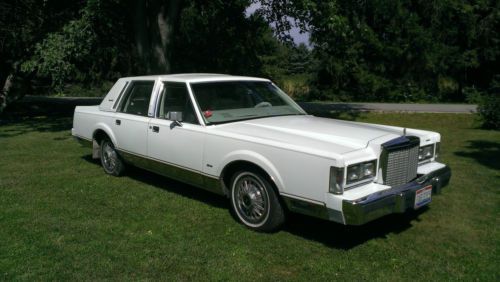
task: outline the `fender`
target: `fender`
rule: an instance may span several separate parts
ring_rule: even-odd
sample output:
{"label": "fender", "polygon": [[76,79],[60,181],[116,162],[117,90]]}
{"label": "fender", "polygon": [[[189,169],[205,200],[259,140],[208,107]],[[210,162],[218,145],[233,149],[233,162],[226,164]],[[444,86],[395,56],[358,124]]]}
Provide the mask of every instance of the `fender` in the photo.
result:
{"label": "fender", "polygon": [[230,153],[223,157],[223,159],[217,170],[217,175],[220,177],[224,168],[231,163],[237,161],[246,161],[252,163],[256,165],[262,169],[269,175],[276,186],[280,192],[280,193],[285,191],[284,183],[281,176],[276,168],[270,160],[263,156],[253,151],[245,150],[237,150]]}
{"label": "fender", "polygon": [[94,139],[95,135],[95,133],[99,130],[101,130],[105,132],[109,137],[115,146],[117,146],[119,145],[115,136],[113,133],[112,129],[106,124],[102,122],[98,122],[94,127],[95,128],[92,134],[92,139]]}
{"label": "fender", "polygon": [[100,146],[95,139],[95,135],[98,130],[100,130],[104,131],[111,140],[114,145],[118,147],[118,145],[117,140],[110,127],[106,124],[102,122],[98,122],[94,127],[95,128],[93,132],[92,133],[92,156],[95,160],[100,158]]}

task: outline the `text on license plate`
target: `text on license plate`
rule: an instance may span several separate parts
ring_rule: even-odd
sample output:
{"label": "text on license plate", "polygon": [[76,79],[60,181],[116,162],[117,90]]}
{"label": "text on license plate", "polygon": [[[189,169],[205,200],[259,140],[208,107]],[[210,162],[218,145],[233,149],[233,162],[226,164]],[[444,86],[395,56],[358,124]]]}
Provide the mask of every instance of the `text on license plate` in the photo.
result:
{"label": "text on license plate", "polygon": [[416,209],[421,207],[431,202],[432,189],[432,185],[429,185],[416,191],[414,208]]}

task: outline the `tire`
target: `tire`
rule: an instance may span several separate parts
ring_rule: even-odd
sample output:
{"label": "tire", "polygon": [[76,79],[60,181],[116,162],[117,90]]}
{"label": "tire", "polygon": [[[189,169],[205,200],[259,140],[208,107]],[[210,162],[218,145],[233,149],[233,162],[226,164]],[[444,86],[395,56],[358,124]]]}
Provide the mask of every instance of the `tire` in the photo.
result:
{"label": "tire", "polygon": [[268,180],[260,172],[252,170],[243,170],[235,173],[231,180],[231,209],[241,223],[250,229],[262,232],[271,232],[276,230],[285,222],[285,211],[280,203],[278,194]]}
{"label": "tire", "polygon": [[125,165],[116,151],[114,146],[112,142],[108,138],[104,138],[101,142],[100,147],[100,156],[101,164],[105,172],[110,175],[119,176],[123,174],[125,167]]}

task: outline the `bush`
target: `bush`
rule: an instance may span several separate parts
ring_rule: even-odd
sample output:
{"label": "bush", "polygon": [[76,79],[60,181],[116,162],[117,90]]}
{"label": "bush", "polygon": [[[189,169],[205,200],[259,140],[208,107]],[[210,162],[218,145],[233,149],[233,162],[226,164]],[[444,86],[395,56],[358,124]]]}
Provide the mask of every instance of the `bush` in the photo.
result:
{"label": "bush", "polygon": [[496,75],[490,83],[488,91],[480,96],[478,108],[478,113],[483,122],[483,127],[493,129],[500,129],[500,75]]}
{"label": "bush", "polygon": [[500,98],[499,94],[489,94],[483,96],[478,107],[478,113],[481,118],[483,122],[483,127],[493,129],[500,129]]}

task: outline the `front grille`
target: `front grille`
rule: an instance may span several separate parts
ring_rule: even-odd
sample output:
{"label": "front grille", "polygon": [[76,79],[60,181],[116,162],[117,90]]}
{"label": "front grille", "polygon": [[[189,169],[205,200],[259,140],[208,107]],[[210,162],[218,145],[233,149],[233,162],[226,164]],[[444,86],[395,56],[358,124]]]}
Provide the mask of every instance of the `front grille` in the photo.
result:
{"label": "front grille", "polygon": [[385,154],[384,158],[380,161],[383,168],[383,181],[385,185],[393,186],[399,186],[408,183],[417,177],[418,159],[419,145],[418,138],[409,138],[403,137],[407,140],[400,139],[399,142],[393,142],[385,147],[383,144],[383,154]]}

